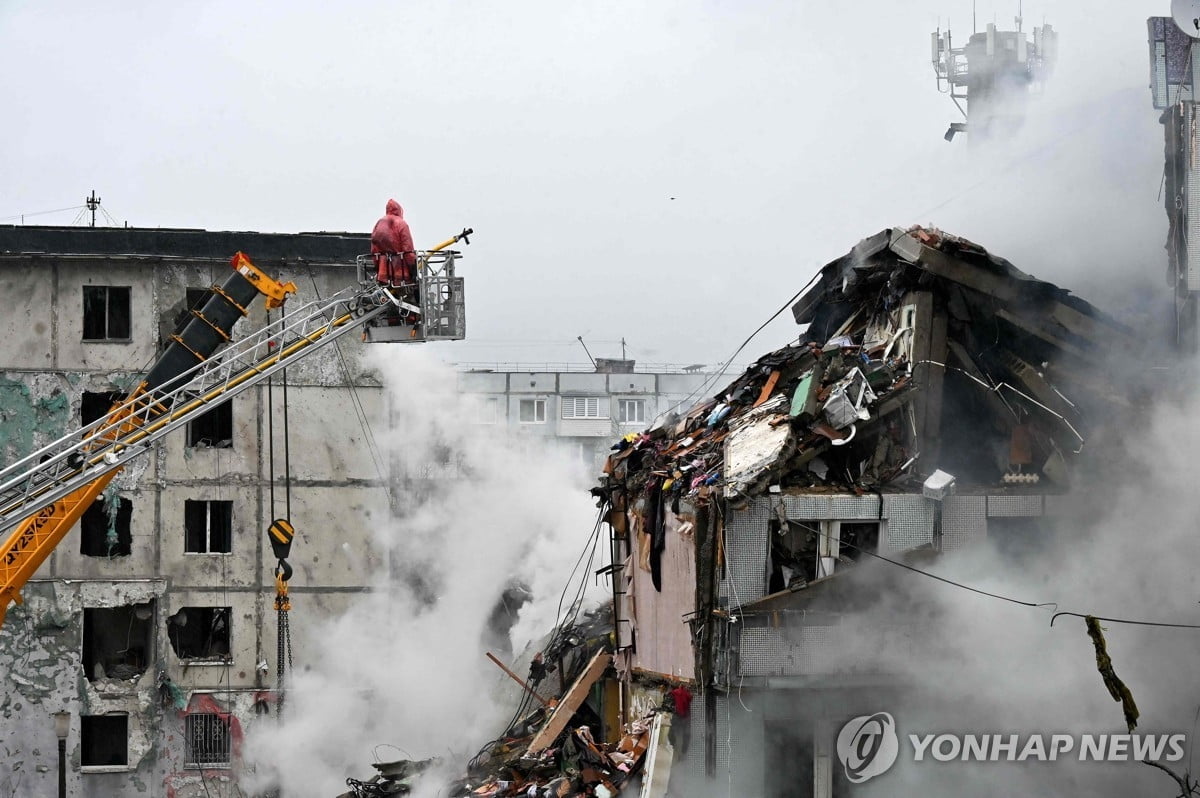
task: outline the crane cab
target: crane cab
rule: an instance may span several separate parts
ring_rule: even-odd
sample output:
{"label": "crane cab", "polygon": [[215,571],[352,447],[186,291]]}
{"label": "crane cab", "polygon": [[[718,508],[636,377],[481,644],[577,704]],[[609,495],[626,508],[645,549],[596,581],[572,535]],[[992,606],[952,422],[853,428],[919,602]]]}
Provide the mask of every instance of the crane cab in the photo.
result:
{"label": "crane cab", "polygon": [[386,258],[386,255],[361,255],[357,257],[358,281],[365,286],[378,286],[380,301],[389,305],[389,310],[370,320],[364,328],[364,340],[369,343],[414,343],[445,340],[462,340],[465,336],[464,278],[455,275],[456,262],[461,256],[460,252],[448,249],[417,251],[417,262],[411,282],[379,282],[378,275],[380,270],[376,258]]}

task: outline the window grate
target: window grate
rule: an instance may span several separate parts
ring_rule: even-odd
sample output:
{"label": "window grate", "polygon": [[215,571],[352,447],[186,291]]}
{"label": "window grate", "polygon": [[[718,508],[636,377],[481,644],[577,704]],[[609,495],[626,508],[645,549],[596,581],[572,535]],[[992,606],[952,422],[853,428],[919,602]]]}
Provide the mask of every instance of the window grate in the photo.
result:
{"label": "window grate", "polygon": [[186,767],[193,768],[227,767],[231,765],[231,752],[229,723],[216,713],[195,713],[187,716],[185,722],[186,752]]}

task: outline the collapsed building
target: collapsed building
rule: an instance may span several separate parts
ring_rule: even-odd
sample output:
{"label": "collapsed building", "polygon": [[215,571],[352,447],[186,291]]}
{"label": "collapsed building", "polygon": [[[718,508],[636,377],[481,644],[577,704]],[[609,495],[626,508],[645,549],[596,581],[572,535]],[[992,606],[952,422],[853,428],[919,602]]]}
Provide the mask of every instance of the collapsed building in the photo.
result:
{"label": "collapsed building", "polygon": [[764,355],[719,393],[618,443],[597,493],[609,506],[614,568],[614,666],[621,680],[622,719],[633,720],[662,705],[670,688],[681,685],[698,695],[690,712],[673,720],[687,726],[670,772],[650,772],[649,781],[694,784],[718,775],[739,795],[846,795],[847,783],[832,753],[838,727],[854,716],[877,711],[879,691],[895,690],[895,680],[873,654],[886,638],[903,637],[903,630],[862,628],[845,574],[870,555],[913,560],[990,538],[999,546],[1036,540],[1062,512],[1087,438],[1104,433],[1093,421],[1127,404],[1109,365],[1134,351],[1132,332],[1062,288],[1032,277],[973,243],[931,228],[882,230],[825,267],[791,307],[797,324],[808,325],[796,343]]}
{"label": "collapsed building", "polygon": [[[986,537],[1025,544],[1062,512],[1085,445],[1102,432],[1088,421],[1129,403],[1108,365],[1134,350],[1132,332],[1064,289],[1032,277],[973,243],[935,229],[882,230],[823,268],[791,308],[797,324],[808,325],[796,343],[764,355],[718,393],[618,440],[595,490],[611,535],[612,600],[586,629],[562,625],[529,665],[523,698],[500,737],[485,746],[450,792],[454,795],[555,797],[640,794],[643,798],[695,794],[713,777],[732,794],[842,796],[850,789],[832,754],[837,730],[849,717],[877,710],[877,698],[896,693],[896,677],[872,653],[879,638],[903,636],[903,630],[870,630],[855,622],[855,563],[873,555],[913,560],[962,547]],[[370,781],[351,781],[344,798],[405,794],[428,764],[383,763]]]}

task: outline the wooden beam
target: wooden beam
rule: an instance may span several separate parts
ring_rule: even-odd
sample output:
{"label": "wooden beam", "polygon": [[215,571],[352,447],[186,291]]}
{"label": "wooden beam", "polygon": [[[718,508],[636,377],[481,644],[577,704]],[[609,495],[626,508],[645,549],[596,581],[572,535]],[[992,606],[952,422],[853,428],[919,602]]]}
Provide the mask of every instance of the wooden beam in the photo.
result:
{"label": "wooden beam", "polygon": [[586,699],[591,688],[603,674],[613,659],[609,653],[600,650],[593,658],[581,674],[566,692],[542,729],[535,735],[526,752],[526,756],[537,754],[552,744],[562,732]]}
{"label": "wooden beam", "polygon": [[523,680],[490,652],[486,652],[486,656],[514,681],[527,691],[533,697],[546,707],[554,706],[548,701],[540,696],[527,682]]}

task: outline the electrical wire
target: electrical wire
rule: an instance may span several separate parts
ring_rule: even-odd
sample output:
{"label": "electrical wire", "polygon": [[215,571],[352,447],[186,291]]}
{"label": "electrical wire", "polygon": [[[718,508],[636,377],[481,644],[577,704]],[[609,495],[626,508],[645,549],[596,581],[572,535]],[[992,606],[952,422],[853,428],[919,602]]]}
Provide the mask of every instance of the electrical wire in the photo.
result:
{"label": "electrical wire", "polygon": [[[953,370],[961,373],[990,391],[999,394],[1000,388],[1007,388],[1014,393],[1060,420],[1076,437],[1079,441],[1080,446],[1073,454],[1078,454],[1082,451],[1085,441],[1083,437],[1065,417],[1033,398],[1005,382],[1001,382],[991,385],[966,371],[960,368],[931,360],[922,360],[912,363],[913,367],[920,364],[930,364],[938,366],[946,370]],[[1061,393],[1054,389],[1057,394],[1066,401],[1071,404]]]}
{"label": "electrical wire", "polygon": [[[599,508],[593,529],[563,587],[556,608],[556,626],[547,643],[537,654],[544,655],[560,647],[562,643],[574,631],[576,622],[598,547],[602,522],[607,504]],[[468,763],[467,772],[475,770],[484,757],[510,732],[521,718],[527,715],[533,699],[528,690],[523,690],[517,706],[508,723],[504,725],[505,734],[484,744]],[[577,574],[581,579],[565,614],[562,608]],[[586,558],[587,565],[580,569]]]}
{"label": "electrical wire", "polygon": [[[348,363],[342,350],[340,341],[335,340],[334,345],[345,376],[346,384],[350,390],[352,405],[363,432],[368,451],[372,459],[378,478],[384,481],[386,477],[382,455],[370,424],[369,418],[358,394]],[[315,277],[311,263],[307,266],[314,293],[318,300],[322,299]],[[388,491],[390,502],[393,495]]]}
{"label": "electrical wire", "polygon": [[1055,612],[1051,619],[1051,626],[1053,626],[1055,620],[1060,616],[1071,616],[1081,618],[1086,618],[1091,617],[1098,621],[1103,621],[1109,623],[1157,627],[1180,628],[1200,629],[1200,625],[1146,621],[1140,620],[1122,619],[1077,613],[1068,611]]}
{"label": "electrical wire", "polygon": [[734,360],[751,341],[764,329],[813,286],[822,275],[823,269],[819,269],[808,282],[742,342],[727,360],[723,364],[718,371],[714,373],[677,404],[682,406],[695,396],[706,390],[723,376]]}
{"label": "electrical wire", "polygon": [[[866,555],[963,590],[1022,606],[1033,608],[1052,607],[1056,610],[1051,619],[1051,626],[1058,617],[1064,615],[1082,618],[1093,617],[1098,620],[1110,623],[1156,627],[1200,629],[1200,624],[1186,624],[1115,618],[1068,611],[1058,611],[1058,602],[1030,602],[976,588],[935,574],[879,554],[856,544],[851,543],[838,539],[839,546],[846,546]],[[829,540],[834,540],[833,536],[807,525],[806,528]]]}
{"label": "electrical wire", "polygon": [[29,213],[20,213],[4,217],[0,217],[0,222],[23,219],[29,217],[39,216],[78,210],[82,208],[86,210],[86,206],[72,206],[64,208],[40,211]]}

